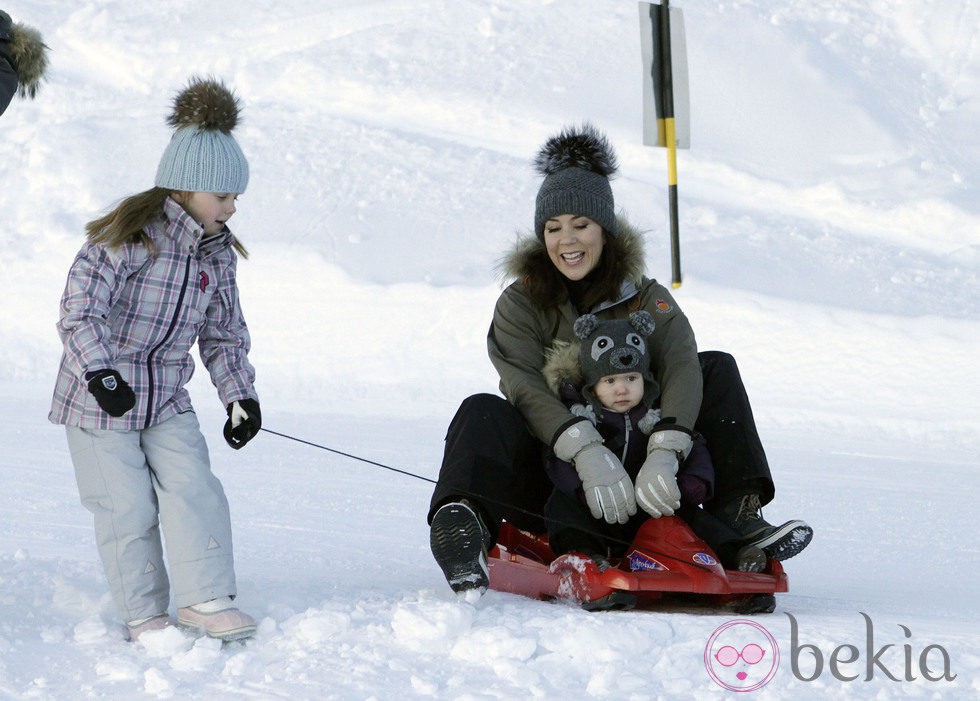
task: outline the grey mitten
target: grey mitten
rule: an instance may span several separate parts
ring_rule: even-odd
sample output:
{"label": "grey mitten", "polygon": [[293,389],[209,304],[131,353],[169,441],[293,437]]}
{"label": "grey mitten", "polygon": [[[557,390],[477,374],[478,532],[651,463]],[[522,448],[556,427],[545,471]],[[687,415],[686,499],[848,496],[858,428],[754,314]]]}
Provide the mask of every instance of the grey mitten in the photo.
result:
{"label": "grey mitten", "polygon": [[635,495],[638,505],[654,518],[670,515],[680,506],[680,492],[676,477],[680,464],[690,452],[693,443],[691,433],[679,426],[671,424],[657,429],[651,434],[648,444],[648,455],[637,475]]}
{"label": "grey mitten", "polygon": [[603,445],[602,438],[594,426],[586,421],[578,421],[567,428],[554,440],[553,451],[559,459],[572,463],[582,483],[586,501],[593,516],[598,519],[603,517],[606,522],[625,524],[637,510],[633,486],[619,459]]}

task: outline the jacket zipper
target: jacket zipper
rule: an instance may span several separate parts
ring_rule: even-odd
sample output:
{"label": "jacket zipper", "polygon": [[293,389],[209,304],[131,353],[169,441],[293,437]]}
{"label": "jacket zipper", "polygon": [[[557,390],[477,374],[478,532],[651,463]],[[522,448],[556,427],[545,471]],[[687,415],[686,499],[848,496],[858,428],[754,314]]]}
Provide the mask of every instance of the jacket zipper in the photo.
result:
{"label": "jacket zipper", "polygon": [[153,414],[154,379],[153,372],[153,360],[155,355],[168,340],[175,328],[181,312],[183,300],[186,292],[190,271],[191,257],[188,255],[185,265],[185,273],[184,278],[177,301],[175,311],[165,335],[160,341],[150,352],[147,357],[148,386],[147,401],[147,412],[144,429],[150,427]]}
{"label": "jacket zipper", "polygon": [[621,457],[621,463],[625,466],[630,443],[630,435],[632,427],[630,418],[628,413],[624,413],[625,440]]}

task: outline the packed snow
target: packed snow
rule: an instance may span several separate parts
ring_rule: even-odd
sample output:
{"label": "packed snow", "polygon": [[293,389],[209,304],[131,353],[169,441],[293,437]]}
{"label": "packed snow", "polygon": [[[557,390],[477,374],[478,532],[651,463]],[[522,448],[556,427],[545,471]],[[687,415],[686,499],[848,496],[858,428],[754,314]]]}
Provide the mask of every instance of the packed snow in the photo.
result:
{"label": "packed snow", "polygon": [[[537,147],[561,126],[590,119],[607,132],[621,157],[616,204],[646,233],[648,274],[670,279],[665,151],[642,145],[640,36],[635,0],[295,0],[28,2],[5,5],[13,18],[39,28],[51,49],[50,77],[35,102],[15,101],[0,119],[0,276],[4,297],[0,316],[0,697],[20,699],[113,698],[308,699],[696,699],[738,696],[730,689],[761,681],[759,669],[736,663],[748,680],[712,676],[703,651],[714,634],[739,620],[731,611],[672,605],[644,611],[588,613],[574,606],[491,592],[477,602],[456,600],[429,554],[425,516],[447,425],[462,398],[498,384],[485,352],[485,334],[501,284],[494,266],[531,219],[538,180],[529,163]],[[764,699],[885,698],[973,699],[980,696],[977,506],[980,441],[980,137],[980,0],[843,3],[836,0],[674,0],[685,13],[693,145],[678,156],[683,285],[676,293],[704,348],[724,348],[738,359],[778,484],[769,519],[805,518],[816,530],[811,547],[786,564],[791,590],[777,597],[777,611],[742,624],[738,648],[763,628],[779,646],[773,677],[752,694]],[[235,88],[246,106],[237,135],[251,165],[251,181],[231,225],[252,254],[238,269],[266,428],[412,474],[407,475],[266,432],[237,452],[219,436],[225,415],[203,370],[191,382],[192,395],[232,508],[240,605],[260,622],[254,639],[226,646],[170,629],[125,643],[97,557],[90,516],[79,503],[63,430],[45,420],[60,351],[54,325],[65,273],[83,238],[83,225],[125,195],[149,187],[170,132],[164,123],[172,97],[193,74],[214,74]]]}

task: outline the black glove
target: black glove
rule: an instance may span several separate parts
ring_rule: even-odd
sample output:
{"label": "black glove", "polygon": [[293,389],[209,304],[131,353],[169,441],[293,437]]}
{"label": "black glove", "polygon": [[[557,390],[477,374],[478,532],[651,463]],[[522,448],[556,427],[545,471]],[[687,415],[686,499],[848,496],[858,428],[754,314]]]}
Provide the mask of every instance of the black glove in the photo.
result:
{"label": "black glove", "polygon": [[100,407],[112,417],[121,417],[135,406],[136,400],[135,394],[132,389],[116,370],[104,369],[86,373],[85,378],[87,382],[88,390],[92,393]]}
{"label": "black glove", "polygon": [[227,412],[229,417],[224,426],[223,432],[226,442],[234,449],[240,449],[258,433],[261,427],[261,414],[258,401],[248,398],[236,401],[227,406]]}

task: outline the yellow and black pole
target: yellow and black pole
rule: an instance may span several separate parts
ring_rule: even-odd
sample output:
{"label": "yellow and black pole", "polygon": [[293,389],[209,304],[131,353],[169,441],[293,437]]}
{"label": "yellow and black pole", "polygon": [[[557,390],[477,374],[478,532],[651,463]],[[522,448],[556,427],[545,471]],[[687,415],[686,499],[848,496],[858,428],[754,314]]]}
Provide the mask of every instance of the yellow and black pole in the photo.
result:
{"label": "yellow and black pole", "polygon": [[658,132],[662,121],[663,139],[667,149],[668,167],[668,193],[671,251],[672,285],[675,289],[682,285],[679,242],[678,202],[677,179],[677,145],[673,98],[673,90],[669,11],[668,0],[662,0],[659,10],[660,14],[659,28],[660,32],[659,42],[660,56],[659,64],[660,72],[662,119],[658,120]]}
{"label": "yellow and black pole", "polygon": [[680,287],[682,281],[680,260],[677,173],[677,148],[689,148],[689,109],[686,56],[682,12],[678,9],[669,7],[669,0],[662,0],[660,4],[643,1],[639,2],[643,69],[643,142],[650,146],[666,147],[668,162],[668,194],[672,283],[674,288]]}

